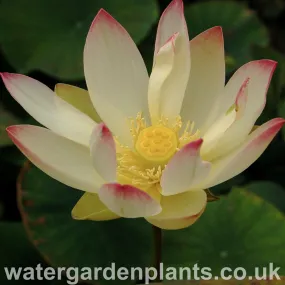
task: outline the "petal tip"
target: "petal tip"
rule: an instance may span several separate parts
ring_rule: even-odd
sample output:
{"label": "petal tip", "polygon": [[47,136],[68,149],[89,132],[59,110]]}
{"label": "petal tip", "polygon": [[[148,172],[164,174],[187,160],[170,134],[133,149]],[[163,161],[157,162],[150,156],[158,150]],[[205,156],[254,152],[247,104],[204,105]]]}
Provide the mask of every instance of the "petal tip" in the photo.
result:
{"label": "petal tip", "polygon": [[12,74],[7,72],[0,72],[0,75],[5,85],[6,80],[7,81],[11,76],[12,78]]}
{"label": "petal tip", "polygon": [[277,128],[275,129],[279,128],[278,130],[284,125],[285,121],[285,119],[281,118],[280,118],[273,119],[274,123],[273,121],[273,126],[271,127]]}
{"label": "petal tip", "polygon": [[[204,40],[210,40],[220,44],[223,44],[224,40],[223,35],[223,31],[221,26],[215,26],[203,32],[200,35],[196,36]],[[199,36],[202,35],[203,35],[203,37]]]}
{"label": "petal tip", "polygon": [[110,25],[110,24],[113,25],[120,26],[120,25],[107,11],[102,8],[101,8],[96,15],[91,24],[89,32],[92,32],[94,28],[98,23],[103,22]]}
{"label": "petal tip", "polygon": [[20,125],[10,125],[12,126],[8,126],[6,129],[6,131],[9,137],[12,139],[12,137],[14,137],[19,129],[20,129]]}
{"label": "petal tip", "polygon": [[173,0],[166,8],[164,12],[165,13],[167,13],[169,10],[176,9],[182,14],[184,13],[184,5],[183,0]]}
{"label": "petal tip", "polygon": [[272,77],[274,72],[276,68],[278,63],[276,61],[269,59],[262,59],[258,61],[258,63],[260,67],[261,68],[267,71],[268,72],[270,72],[270,77]]}
{"label": "petal tip", "polygon": [[108,127],[104,124],[106,123],[101,122],[103,123],[98,124],[98,128],[101,136],[103,138],[108,138],[112,137],[112,134]]}
{"label": "petal tip", "polygon": [[277,66],[278,63],[276,61],[269,59],[259,59],[261,60],[256,60],[248,62],[246,65],[246,66],[255,65],[260,68],[269,71],[267,70],[271,71],[271,73],[272,75],[274,71]]}
{"label": "petal tip", "polygon": [[223,30],[221,26],[217,26],[213,27],[211,32],[212,32],[213,37],[216,37],[218,41],[223,43],[224,40],[223,35]]}
{"label": "petal tip", "polygon": [[191,149],[197,151],[200,149],[203,142],[203,139],[201,138],[195,141],[193,141],[184,146],[184,150],[188,150]]}
{"label": "petal tip", "polygon": [[[262,133],[260,134],[254,142],[253,140],[253,145],[261,143],[264,141],[268,141],[270,142],[275,136],[278,132],[283,126],[285,122],[285,119],[281,118],[275,118],[268,122],[268,126],[266,130]],[[258,131],[259,127],[255,130]]]}

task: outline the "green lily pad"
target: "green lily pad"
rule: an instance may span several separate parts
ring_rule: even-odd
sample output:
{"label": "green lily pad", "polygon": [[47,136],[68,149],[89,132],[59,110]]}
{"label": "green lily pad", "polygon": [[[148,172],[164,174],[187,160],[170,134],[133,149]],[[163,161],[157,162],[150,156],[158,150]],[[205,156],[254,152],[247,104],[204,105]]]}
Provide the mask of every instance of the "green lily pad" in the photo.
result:
{"label": "green lily pad", "polygon": [[[254,272],[254,267],[259,267],[268,266],[271,261],[276,267],[280,266],[284,274],[285,234],[285,219],[282,213],[269,203],[253,194],[247,192],[243,189],[236,188],[232,190],[228,197],[220,200],[217,202],[208,204],[207,209],[198,222],[188,229],[181,233],[178,239],[175,237],[175,233],[170,233],[166,236],[165,245],[168,248],[165,255],[165,261],[172,264],[191,265],[198,263],[200,267],[210,267],[214,275],[219,276],[220,270],[224,267],[236,268],[240,266],[244,267],[247,271],[248,276],[252,276]],[[175,251],[179,244],[183,244],[184,251]],[[282,275],[282,271],[278,272]]]}
{"label": "green lily pad", "polygon": [[152,25],[156,20],[158,16],[158,8],[155,0],[146,0],[142,1],[128,0],[115,1],[109,0],[87,0],[83,1],[69,0],[44,0],[40,1],[36,0],[16,0],[12,2],[9,0],[2,0],[0,12],[0,42],[4,53],[8,60],[17,71],[21,73],[25,73],[35,70],[40,70],[52,76],[71,80],[83,78],[83,48],[86,36],[92,21],[94,17],[100,8],[104,8],[116,18],[130,33],[133,38],[137,43],[145,37]]}
{"label": "green lily pad", "polygon": [[[25,223],[32,239],[41,253],[55,266],[80,266],[103,267],[110,266],[111,262],[115,262],[117,268],[121,266],[131,267],[132,266],[153,266],[153,250],[151,226],[142,219],[122,219],[105,222],[75,221],[71,217],[71,210],[81,196],[82,192],[74,190],[52,179],[33,166],[26,165],[19,179],[19,201],[21,205],[21,212],[25,219]],[[285,218],[274,206],[244,189],[234,189],[227,197],[215,202],[209,203],[204,214],[193,226],[183,230],[163,232],[163,258],[164,266],[192,266],[197,262],[200,267],[205,266],[211,267],[214,275],[219,275],[220,269],[225,266],[237,267],[242,266],[252,275],[254,266],[267,266],[270,262],[285,269]],[[120,281],[113,281],[101,280],[102,284],[119,283]],[[130,281],[122,281],[122,284],[134,284]]]}
{"label": "green lily pad", "polygon": [[250,60],[251,60],[251,46],[254,44],[264,46],[269,42],[267,30],[258,19],[255,13],[242,4],[230,1],[209,1],[207,2],[197,3],[192,5],[186,6],[185,11],[186,21],[187,19],[189,33],[191,38],[204,31],[205,30],[214,26],[222,26],[224,34],[225,42],[226,59],[227,67],[227,72],[231,71]]}
{"label": "green lily pad", "polygon": [[[0,251],[0,284],[3,285],[31,284],[31,281],[25,281],[20,279],[19,281],[13,280],[8,281],[5,274],[4,267],[13,267],[17,268],[22,267],[36,267],[38,263],[45,264],[42,258],[32,244],[28,239],[25,231],[23,227],[20,223],[14,223],[0,222],[0,242],[1,246]],[[50,284],[47,282],[43,282],[43,284]],[[33,285],[38,282],[32,282]]]}
{"label": "green lily pad", "polygon": [[[278,115],[281,117],[285,118],[285,101],[284,99],[280,101],[278,105]],[[285,129],[283,128],[281,129],[283,140],[285,140]]]}
{"label": "green lily pad", "polygon": [[1,116],[0,123],[0,147],[11,145],[13,144],[11,140],[8,136],[6,130],[7,127],[11,125],[17,124],[19,123],[19,119],[17,118],[2,106],[0,102],[0,112]]}
{"label": "green lily pad", "polygon": [[[50,178],[39,170],[32,166],[29,170],[29,165],[22,171],[21,182],[21,188],[18,189],[21,203],[21,214],[26,217],[25,222],[26,226],[29,230],[32,239],[40,251],[49,261],[53,266],[103,267],[110,266],[112,262],[115,262],[117,268],[124,266],[128,267],[135,266],[145,266],[151,263],[152,259],[152,244],[151,227],[145,220],[123,219],[105,222],[76,221],[71,218],[71,211],[73,207],[83,194],[83,192],[70,188]],[[127,281],[120,281],[124,284],[128,284]],[[118,284],[118,280],[113,283]]]}
{"label": "green lily pad", "polygon": [[246,189],[251,192],[254,193],[264,199],[271,203],[276,207],[283,212],[285,212],[285,189],[280,185],[274,182],[270,181],[253,181],[245,186]]}

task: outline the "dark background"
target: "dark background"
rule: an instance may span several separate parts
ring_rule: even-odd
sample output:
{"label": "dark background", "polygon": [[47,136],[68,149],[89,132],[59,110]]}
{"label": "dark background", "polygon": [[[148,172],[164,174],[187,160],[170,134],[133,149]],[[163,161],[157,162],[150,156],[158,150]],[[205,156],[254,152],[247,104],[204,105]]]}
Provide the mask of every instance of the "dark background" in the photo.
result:
{"label": "dark background", "polygon": [[[101,5],[123,24],[134,38],[149,68],[151,64],[158,17],[170,1],[166,0],[155,1],[133,0],[94,1],[52,1],[0,0],[0,72],[9,72],[24,73],[43,82],[52,88],[60,81],[85,88],[81,59],[84,41],[90,24]],[[285,0],[219,1],[196,1],[186,0],[185,5],[185,14],[191,38],[206,29],[216,25],[222,25],[224,31],[227,71],[227,78],[241,65],[251,60],[265,58],[278,60],[278,67],[273,78],[268,95],[268,102],[258,124],[278,116],[285,117],[285,96],[284,92],[285,76]],[[13,253],[22,252],[26,256],[34,255],[34,248],[26,239],[26,235],[21,225],[22,217],[29,219],[29,212],[20,214],[22,199],[17,192],[17,179],[25,161],[25,159],[7,137],[5,131],[6,127],[13,124],[37,124],[10,96],[1,81],[0,86],[0,157],[1,161],[0,174],[0,242],[0,258],[6,262],[5,251],[9,255]],[[239,176],[211,190],[216,194],[226,195],[234,188],[239,187],[256,194],[264,201],[273,204],[280,211],[282,218],[285,210],[285,133],[283,129],[258,161]],[[43,188],[50,182],[56,200],[56,187],[60,188],[59,184],[53,184],[38,170],[31,175],[28,189],[33,189],[39,184]],[[276,244],[277,252],[284,240],[275,236],[278,241]],[[25,240],[23,247],[17,248],[16,244],[21,240]],[[52,229],[47,226],[45,230],[47,235],[51,234]],[[284,251],[279,251],[280,259],[285,259]],[[73,34],[68,34],[73,26],[78,26],[78,31],[72,28]],[[267,233],[271,232],[270,219],[267,229]],[[220,228],[221,236],[228,230]],[[18,181],[18,192],[22,185],[22,181]],[[40,217],[41,207],[37,207],[37,213]],[[266,242],[268,247],[277,241]],[[252,218],[259,221],[259,213]],[[15,254],[15,260],[24,258]],[[60,261],[51,264],[56,266],[62,263]],[[62,54],[58,51],[63,49],[67,50]],[[72,204],[66,206],[68,210],[72,208]],[[239,257],[246,260],[250,263],[247,257]],[[244,241],[244,245],[248,246],[248,241]],[[51,246],[48,250],[57,250]],[[48,210],[43,208],[43,215]],[[36,246],[35,239],[30,237]],[[263,236],[258,234],[256,238]],[[12,237],[13,243],[9,243]],[[41,248],[38,249],[44,255]],[[283,220],[282,229],[285,223]],[[259,247],[257,251],[262,251]]]}

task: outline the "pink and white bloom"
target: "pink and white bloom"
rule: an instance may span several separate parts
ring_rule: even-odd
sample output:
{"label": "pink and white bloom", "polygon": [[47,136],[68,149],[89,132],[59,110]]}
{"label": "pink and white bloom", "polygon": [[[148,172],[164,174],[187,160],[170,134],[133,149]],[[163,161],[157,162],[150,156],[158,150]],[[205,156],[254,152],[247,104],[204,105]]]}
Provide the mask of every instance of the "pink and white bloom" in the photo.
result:
{"label": "pink and white bloom", "polygon": [[223,36],[221,27],[214,27],[200,34],[189,42],[187,27],[184,17],[182,0],[173,0],[162,15],[158,26],[152,72],[148,75],[144,62],[135,44],[125,29],[104,10],[100,10],[93,21],[87,37],[84,52],[84,68],[88,91],[64,84],[57,85],[55,92],[39,82],[24,75],[1,73],[4,83],[11,94],[25,110],[46,128],[28,125],[9,126],[7,130],[10,137],[20,150],[38,167],[52,177],[69,186],[86,192],[72,211],[75,219],[108,220],[120,217],[132,218],[143,217],[152,224],[165,229],[177,229],[186,227],[194,223],[205,209],[207,201],[206,189],[228,180],[246,169],[261,155],[285,122],[283,118],[275,118],[252,131],[255,123],[265,105],[267,91],[276,63],[271,60],[253,61],[239,68],[225,86],[225,69]]}

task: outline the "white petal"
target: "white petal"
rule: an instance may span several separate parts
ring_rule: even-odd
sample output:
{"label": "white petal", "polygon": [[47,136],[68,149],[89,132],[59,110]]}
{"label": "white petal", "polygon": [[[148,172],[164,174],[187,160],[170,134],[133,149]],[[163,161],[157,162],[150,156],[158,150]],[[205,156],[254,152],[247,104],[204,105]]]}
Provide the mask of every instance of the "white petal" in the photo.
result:
{"label": "white petal", "polygon": [[116,170],[117,166],[116,159],[116,152],[115,143],[112,135],[108,128],[102,123],[95,127],[91,136],[90,143],[90,148],[93,164],[96,170],[106,182],[116,182]]}
{"label": "white petal", "polygon": [[56,134],[47,129],[40,127],[28,125],[20,125],[16,126],[11,126],[7,128],[8,135],[25,156],[30,160],[39,168],[53,178],[71,187],[82,190],[92,192],[96,192],[98,188],[103,182],[102,178],[96,173],[93,167],[88,148]]}
{"label": "white petal", "polygon": [[122,217],[131,218],[135,218],[148,216],[152,216],[158,214],[161,210],[160,204],[149,195],[139,189],[129,185],[122,185],[115,183],[109,183],[111,184],[106,184],[101,187],[98,192],[99,198],[111,211]]}
{"label": "white petal", "polygon": [[163,116],[168,118],[170,122],[174,122],[177,117],[180,113],[182,103],[188,79],[190,68],[190,62],[189,41],[182,35],[177,33],[173,35],[157,53],[155,59],[155,63],[150,77],[148,95],[148,101],[151,118],[153,124],[157,123],[159,119]]}
{"label": "white petal", "polygon": [[225,88],[224,93],[219,102],[219,106],[221,114],[235,104],[237,109],[238,109],[237,116],[234,122],[226,131],[216,143],[216,145],[212,144],[213,151],[206,159],[215,159],[226,154],[244,141],[252,129],[256,121],[264,108],[266,101],[266,95],[270,82],[272,76],[276,66],[276,62],[269,60],[260,60],[251,62],[245,65],[238,70],[229,81]]}
{"label": "white petal", "polygon": [[214,157],[218,155],[217,147],[219,147],[219,144],[222,139],[230,128],[231,128],[234,123],[236,119],[237,115],[235,108],[231,108],[233,109],[231,110],[225,114],[224,114],[214,122],[212,126],[208,129],[203,137],[204,142],[201,149],[201,154],[206,160],[211,161]]}
{"label": "white petal", "polygon": [[[240,89],[244,82],[249,78],[248,91],[248,97],[247,101],[246,108],[244,115],[250,118],[255,117],[255,121],[259,117],[265,105],[266,101],[266,96],[269,85],[274,71],[276,67],[276,63],[275,61],[263,59],[264,60],[260,60],[252,61],[244,65],[236,71],[227,84],[223,93],[220,97],[215,106],[212,110],[215,110],[215,118],[226,112],[235,102]],[[212,117],[212,122],[214,119]]]}
{"label": "white petal", "polygon": [[212,187],[225,181],[239,174],[246,169],[259,158],[259,157],[265,150],[274,137],[284,124],[285,120],[281,118],[276,118],[271,120],[259,127],[248,136],[244,143],[237,148],[226,156],[216,161],[212,161],[212,168],[210,174],[203,184],[202,182],[199,186],[205,189],[206,188]]}
{"label": "white petal", "polygon": [[6,73],[2,73],[1,75],[6,87],[16,101],[35,119],[40,123],[55,132],[74,141],[85,145],[89,145],[89,141],[92,130],[96,123],[90,118],[60,98],[50,89],[45,85],[36,80],[24,75]]}
{"label": "white petal", "polygon": [[181,0],[173,0],[163,12],[159,21],[156,38],[155,47],[155,55],[165,43],[173,34],[178,33],[182,34],[186,38],[188,38],[188,34],[187,25],[184,16],[184,12],[183,1]]}
{"label": "white petal", "polygon": [[129,116],[135,118],[138,112],[143,112],[143,116],[148,119],[147,93],[148,81],[148,76],[146,68],[142,58],[135,44],[125,29],[113,18],[105,11],[101,9],[95,18],[90,28],[87,38],[84,51],[84,68],[88,89],[95,108],[102,119],[114,134],[119,137],[120,141],[125,143],[131,146],[132,138],[129,130],[128,121]]}
{"label": "white petal", "polygon": [[211,164],[202,160],[200,156],[200,148],[202,144],[203,140],[199,139],[186,145],[180,150],[176,153],[167,165],[162,175],[161,179],[162,195],[166,196],[180,193],[188,191],[193,188],[207,177],[210,171]]}
{"label": "white petal", "polygon": [[[195,126],[203,130],[208,120],[213,105],[221,94],[224,88],[225,78],[224,44],[222,31],[221,27],[214,27],[200,34],[190,41],[191,59],[191,66],[190,75],[182,107],[181,114],[183,121],[187,121],[189,120],[195,122]],[[209,123],[213,123],[212,119]]]}
{"label": "white petal", "polygon": [[[232,120],[227,120],[229,124],[226,125],[226,128],[219,125],[219,119],[206,133],[204,137],[205,143],[203,146],[202,153],[203,157],[205,157],[209,160],[212,160],[224,155],[230,151],[238,146],[246,137],[252,129],[256,120],[255,115],[250,113],[246,114],[246,110],[248,102],[248,90],[249,78],[247,78],[241,87],[237,95],[235,105],[231,112],[227,112],[223,117],[228,117]],[[210,136],[216,139],[210,139]]]}

